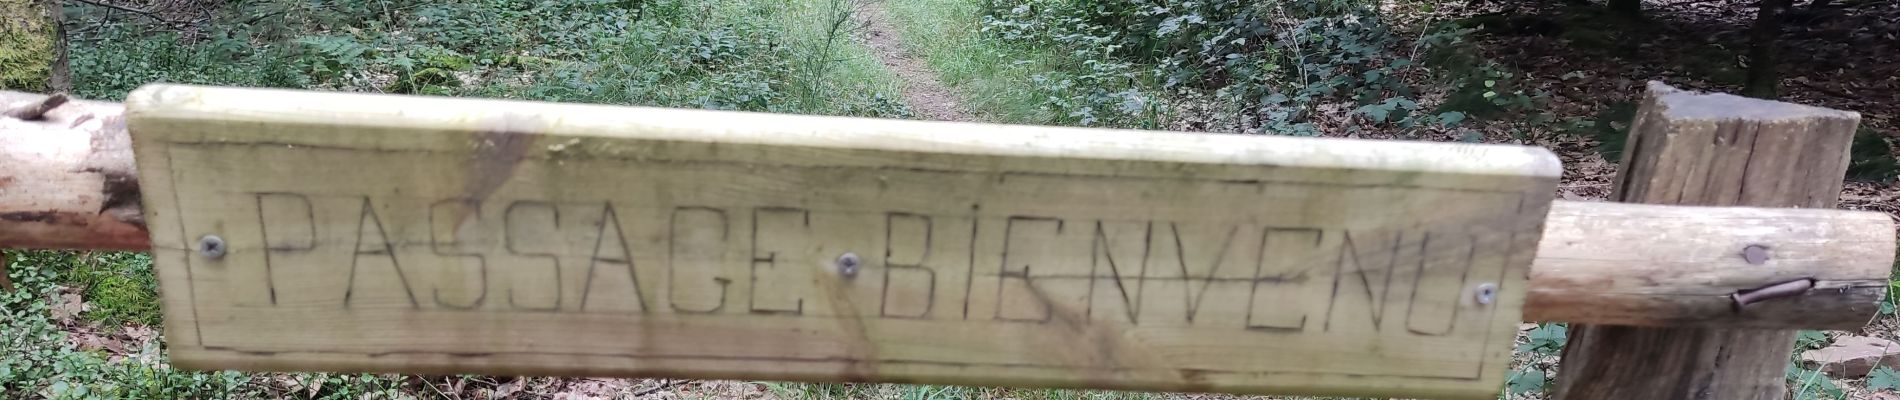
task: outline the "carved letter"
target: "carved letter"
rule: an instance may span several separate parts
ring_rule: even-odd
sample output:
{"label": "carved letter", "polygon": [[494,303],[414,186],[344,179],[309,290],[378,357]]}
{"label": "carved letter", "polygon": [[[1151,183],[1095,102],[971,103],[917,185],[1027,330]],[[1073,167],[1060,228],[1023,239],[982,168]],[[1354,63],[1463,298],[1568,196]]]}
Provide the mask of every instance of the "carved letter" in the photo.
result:
{"label": "carved letter", "polygon": [[[936,271],[923,265],[931,258],[933,220],[930,216],[893,212],[887,214],[886,245],[883,264],[889,269],[885,273],[881,296],[880,315],[886,317],[913,318],[926,318],[933,308],[935,297]],[[913,300],[907,302],[900,298],[898,307],[892,307],[891,289],[893,276],[899,271],[911,271],[922,273],[922,281],[904,285],[900,293],[923,293],[921,307],[916,306],[917,301]],[[903,259],[912,259],[914,253],[915,262],[897,262],[900,247],[905,249]],[[893,312],[892,308],[922,308],[914,312]],[[908,220],[907,228],[899,230],[898,226],[902,220]],[[901,241],[909,245],[899,245],[900,238],[905,238]]]}
{"label": "carved letter", "polygon": [[[1142,294],[1141,277],[1145,276],[1152,242],[1153,222],[1108,224],[1098,219],[1091,242],[1091,286],[1089,290],[1089,313],[1092,318],[1096,307],[1095,300],[1096,292],[1113,290],[1116,294],[1108,297],[1107,307],[1119,305],[1130,324],[1139,324]],[[1139,265],[1130,265],[1131,257],[1125,252],[1118,262],[1116,250],[1139,247]],[[1113,310],[1105,308],[1104,315],[1112,315]],[[1112,234],[1111,231],[1123,231],[1119,234]],[[1107,275],[1102,274],[1105,266]],[[1119,224],[1121,229],[1114,229]]]}
{"label": "carved letter", "polygon": [[[647,309],[634,266],[632,253],[626,245],[625,235],[612,204],[608,202],[603,205],[603,214],[599,223],[594,249],[587,272],[579,309],[586,311],[589,304],[589,300],[594,294],[595,279],[601,275],[614,275],[609,279],[602,279],[603,283],[615,288],[621,287],[617,268],[611,269],[606,274],[598,271],[602,264],[615,265],[624,265],[627,286],[631,288],[630,293],[633,298],[633,309],[644,313]],[[602,249],[618,249],[618,257],[602,257]],[[625,304],[624,297],[609,297],[608,300],[620,300]],[[624,305],[616,309],[625,309]]]}
{"label": "carved letter", "polygon": [[1323,291],[1316,293],[1308,289],[1322,283],[1313,281],[1310,271],[1319,265],[1321,243],[1325,237],[1324,231],[1316,228],[1288,228],[1268,227],[1263,230],[1260,249],[1261,257],[1254,271],[1245,328],[1249,330],[1273,332],[1303,332],[1308,320],[1305,301],[1311,298],[1305,294],[1325,294]]}
{"label": "carved letter", "polygon": [[488,270],[485,257],[478,253],[456,251],[462,244],[455,232],[448,233],[449,241],[442,241],[443,234],[436,230],[438,210],[448,208],[449,214],[456,219],[449,222],[451,229],[462,226],[465,216],[474,216],[479,220],[480,210],[479,204],[471,199],[451,199],[438,202],[430,206],[431,249],[437,256],[467,258],[473,261],[478,274],[478,280],[474,285],[478,292],[472,300],[459,304],[444,301],[441,291],[442,285],[438,282],[432,290],[433,301],[439,306],[452,309],[473,309],[481,306],[487,294]]}
{"label": "carved letter", "polygon": [[[783,250],[799,251],[809,249],[808,243],[810,220],[809,211],[803,209],[775,207],[761,207],[753,210],[753,244],[751,270],[751,291],[749,311],[759,314],[786,314],[799,315],[803,313],[803,296],[798,293],[789,293],[791,299],[780,299],[781,303],[788,300],[792,303],[791,307],[782,306],[771,308],[762,307],[760,299],[761,295],[759,274],[761,265],[775,271],[777,258]],[[775,274],[781,279],[802,279],[807,271],[794,268]],[[802,288],[805,284],[789,284],[774,287],[769,293],[786,294],[787,289]],[[774,243],[763,243],[760,232],[777,232],[770,236]],[[781,240],[792,242],[787,244],[777,244]]]}
{"label": "carved letter", "polygon": [[[1000,320],[1045,322],[1052,318],[1054,305],[1041,293],[1032,280],[1031,265],[1025,263],[1018,269],[1012,269],[1011,253],[1013,248],[1019,251],[1026,248],[1033,250],[1039,245],[1045,246],[1055,242],[1056,236],[1062,232],[1064,223],[1061,219],[1042,217],[1012,216],[1006,220],[1002,253],[998,271],[998,287],[995,318]],[[1039,236],[1044,239],[1040,244],[1033,240],[1024,240],[1029,235],[1017,234],[1015,229],[1019,223],[1025,225],[1036,223],[1049,225],[1051,233],[1046,236]],[[1010,299],[1026,297],[1030,300],[1024,302],[1011,302]],[[1019,281],[1019,285],[1010,285],[1011,280]],[[1007,315],[1008,311],[1015,311],[1014,315]],[[1014,296],[1008,296],[1012,293],[1018,293]],[[1016,243],[1020,240],[1027,243]]]}
{"label": "carved letter", "polygon": [[[548,236],[560,237],[560,217],[559,210],[554,204],[542,201],[524,201],[512,202],[504,212],[504,247],[511,255],[547,259],[552,278],[545,280],[552,285],[552,290],[544,294],[552,297],[551,304],[545,307],[524,306],[517,299],[514,286],[509,288],[508,293],[510,306],[519,309],[542,311],[558,311],[562,306],[563,289],[560,262],[557,252],[525,252],[520,249],[516,239]],[[517,229],[529,230],[535,227],[520,217],[536,209],[545,210],[548,215],[545,219],[551,223],[545,230],[532,230],[518,233]],[[521,282],[526,279],[516,278],[507,280],[512,284]]]}
{"label": "carved letter", "polygon": [[[1373,234],[1358,234],[1348,231],[1338,259],[1333,295],[1324,329],[1330,332],[1336,321],[1342,321],[1336,313],[1343,298],[1348,303],[1345,309],[1364,307],[1370,316],[1371,328],[1375,331],[1381,328],[1383,316],[1393,270],[1403,237],[1402,233],[1391,235],[1390,244],[1383,246],[1387,241],[1372,238],[1386,236]],[[1371,253],[1361,254],[1359,247],[1367,247],[1375,250]],[[1352,322],[1341,322],[1348,324],[1357,324]]]}
{"label": "carved letter", "polygon": [[[675,208],[669,218],[668,295],[669,307],[676,312],[705,314],[719,312],[726,303],[727,286],[732,282],[730,278],[719,276],[718,272],[723,265],[729,233],[726,211],[715,208],[687,206]],[[686,289],[681,285],[683,275],[698,278],[685,280],[689,282],[700,282],[709,281],[715,284],[712,288],[692,290]],[[681,299],[681,294],[699,294],[701,299]],[[687,304],[706,304],[701,307],[688,307]],[[711,299],[703,298],[710,293]]]}
{"label": "carved letter", "polygon": [[[265,248],[263,255],[265,275],[269,299],[272,305],[276,305],[278,301],[272,262],[273,254],[306,252],[316,248],[316,232],[314,210],[307,196],[294,193],[255,193],[261,237]],[[273,233],[275,227],[287,227],[292,226],[287,219],[301,218],[298,224],[304,229],[289,229]]]}
{"label": "carved letter", "polygon": [[[419,308],[419,304],[395,254],[394,247],[390,242],[385,231],[370,202],[369,198],[365,196],[362,203],[362,210],[349,275],[349,284],[345,291],[344,304],[346,308],[351,305],[358,285],[358,271],[365,255],[380,256],[386,257],[408,302],[412,308]],[[387,279],[369,279],[369,286],[384,286],[389,283]],[[373,239],[367,236],[373,226]]]}
{"label": "carved letter", "polygon": [[[1420,254],[1410,301],[1407,307],[1406,326],[1409,333],[1426,336],[1441,336],[1449,334],[1454,330],[1458,317],[1459,299],[1466,294],[1463,288],[1476,257],[1476,236],[1465,232],[1425,232],[1420,243]],[[1421,326],[1420,322],[1433,325]]]}

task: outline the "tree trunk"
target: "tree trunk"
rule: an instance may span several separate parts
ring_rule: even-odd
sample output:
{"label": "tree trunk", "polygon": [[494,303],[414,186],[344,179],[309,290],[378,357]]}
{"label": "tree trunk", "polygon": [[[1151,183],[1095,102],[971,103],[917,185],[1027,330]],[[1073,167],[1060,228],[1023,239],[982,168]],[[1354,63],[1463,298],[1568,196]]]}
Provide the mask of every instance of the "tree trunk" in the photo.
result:
{"label": "tree trunk", "polygon": [[10,262],[9,254],[0,249],[0,294],[4,294],[13,291],[13,285],[8,274],[8,266]]}
{"label": "tree trunk", "polygon": [[50,66],[46,85],[49,92],[69,92],[73,89],[68,54],[68,45],[63,27],[63,10],[58,0],[43,0],[42,4],[52,28],[52,43],[53,59]]}
{"label": "tree trunk", "polygon": [[1743,95],[1766,99],[1778,98],[1780,77],[1778,72],[1779,54],[1777,43],[1781,28],[1781,11],[1790,4],[1790,0],[1763,0],[1758,16],[1750,32],[1751,44],[1749,55],[1750,63]]}
{"label": "tree trunk", "polygon": [[0,15],[7,16],[0,23],[0,49],[6,49],[0,52],[0,89],[10,88],[37,91],[57,88],[51,86],[54,66],[60,64],[56,49],[59,35],[53,17],[56,13],[48,11],[57,3],[45,0],[0,0]]}

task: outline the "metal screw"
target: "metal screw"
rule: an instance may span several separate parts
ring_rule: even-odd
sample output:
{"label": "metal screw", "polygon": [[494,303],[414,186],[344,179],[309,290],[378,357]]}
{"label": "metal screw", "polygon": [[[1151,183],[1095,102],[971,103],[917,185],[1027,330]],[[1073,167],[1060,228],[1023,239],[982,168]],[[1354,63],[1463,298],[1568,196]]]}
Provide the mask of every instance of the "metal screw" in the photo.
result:
{"label": "metal screw", "polygon": [[1487,305],[1491,304],[1496,300],[1497,290],[1497,286],[1492,283],[1483,283],[1476,286],[1475,291],[1475,295],[1477,303],[1483,305]]}
{"label": "metal screw", "polygon": [[205,235],[199,240],[198,247],[198,253],[207,258],[214,259],[222,258],[225,254],[227,249],[224,240],[215,235]]}
{"label": "metal screw", "polygon": [[1752,244],[1747,246],[1743,250],[1742,255],[1745,261],[1753,265],[1760,265],[1769,260],[1768,247],[1757,244]]}
{"label": "metal screw", "polygon": [[854,253],[848,252],[842,255],[837,259],[836,263],[839,273],[847,277],[853,277],[858,272],[861,261],[858,255]]}
{"label": "metal screw", "polygon": [[1747,305],[1773,299],[1800,295],[1812,289],[1814,285],[1814,279],[1799,279],[1792,281],[1784,282],[1749,290],[1742,290],[1730,295],[1735,311],[1739,312]]}

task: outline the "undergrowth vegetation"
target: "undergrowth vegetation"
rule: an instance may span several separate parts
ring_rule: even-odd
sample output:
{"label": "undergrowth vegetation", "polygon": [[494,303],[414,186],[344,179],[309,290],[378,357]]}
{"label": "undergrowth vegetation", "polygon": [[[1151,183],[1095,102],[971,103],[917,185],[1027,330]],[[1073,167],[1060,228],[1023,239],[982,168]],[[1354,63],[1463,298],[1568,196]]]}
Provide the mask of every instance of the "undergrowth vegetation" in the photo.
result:
{"label": "undergrowth vegetation", "polygon": [[145,83],[166,82],[529,99],[556,101],[869,116],[904,116],[909,111],[892,97],[891,79],[879,74],[876,63],[837,48],[840,32],[809,28],[807,21],[830,12],[833,4],[820,1],[611,0],[430,2],[407,0],[357,0],[336,2],[244,1],[218,10],[220,20],[205,31],[187,32],[144,24],[103,20],[72,35],[75,90],[82,97],[114,99]]}
{"label": "undergrowth vegetation", "polygon": [[[93,399],[220,399],[281,397],[281,394],[249,373],[180,371],[170,367],[159,340],[129,344],[138,347],[110,352],[97,343],[98,336],[120,334],[94,330],[144,329],[148,335],[157,322],[157,294],[149,256],[130,253],[89,253],[34,251],[9,253],[9,273],[16,290],[0,293],[0,355],[0,398]],[[395,381],[368,375],[306,373],[283,376],[307,389],[296,397],[318,399],[394,398],[404,391]]]}
{"label": "undergrowth vegetation", "polygon": [[[1499,116],[1530,108],[1540,94],[1513,87],[1514,73],[1483,60],[1462,44],[1468,30],[1455,24],[1410,27],[1422,33],[1403,33],[1374,2],[1347,0],[1289,0],[1261,2],[1230,0],[986,0],[982,9],[982,31],[992,39],[1031,47],[1063,50],[1051,55],[1070,67],[1038,72],[1029,78],[1044,99],[1038,105],[1051,123],[1127,127],[1169,127],[1188,130],[1306,135],[1373,128],[1414,136],[1422,130],[1455,126],[1469,118]],[[1403,7],[1430,7],[1430,2],[1401,3]]]}

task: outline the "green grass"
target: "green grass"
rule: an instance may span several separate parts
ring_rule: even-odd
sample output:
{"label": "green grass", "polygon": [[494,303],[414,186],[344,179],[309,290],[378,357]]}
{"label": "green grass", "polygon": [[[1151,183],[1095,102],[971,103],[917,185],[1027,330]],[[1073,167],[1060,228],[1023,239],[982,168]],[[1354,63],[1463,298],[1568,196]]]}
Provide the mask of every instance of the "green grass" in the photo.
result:
{"label": "green grass", "polygon": [[61,279],[63,285],[84,289],[81,296],[91,307],[83,316],[87,319],[109,327],[133,323],[156,327],[160,324],[159,303],[156,278],[152,270],[151,258],[148,254],[125,252],[77,252],[59,253],[65,257],[53,257],[54,268],[67,268]]}
{"label": "green grass", "polygon": [[982,31],[980,2],[968,0],[906,0],[885,2],[894,25],[900,28],[906,50],[927,60],[927,64],[939,74],[940,80],[962,94],[974,111],[986,115],[999,122],[1036,124],[1060,120],[1061,116],[1054,115],[1042,105],[1051,94],[1034,81],[1033,77],[1040,74],[1085,70],[1056,49],[1035,49],[985,38]]}
{"label": "green grass", "polygon": [[[900,90],[899,78],[884,66],[870,48],[857,44],[856,35],[862,32],[862,26],[852,14],[865,0],[787,0],[780,11],[775,13],[776,22],[787,35],[787,42],[799,50],[797,70],[793,72],[800,84],[792,87],[793,94],[802,107],[820,114],[892,117],[905,118],[913,115],[898,94]],[[864,102],[837,105],[837,99],[868,95]]]}
{"label": "green grass", "polygon": [[848,40],[836,40],[831,53],[814,47],[826,32],[813,29],[815,14],[828,0],[658,0],[639,2],[592,0],[523,3],[497,0],[430,2],[347,0],[320,7],[292,2],[242,3],[227,6],[233,15],[260,14],[263,19],[233,18],[210,22],[210,37],[183,37],[165,28],[115,24],[75,38],[73,60],[78,95],[113,100],[143,84],[169,82],[520,99],[813,114],[902,117],[908,112],[894,94],[895,81]]}

